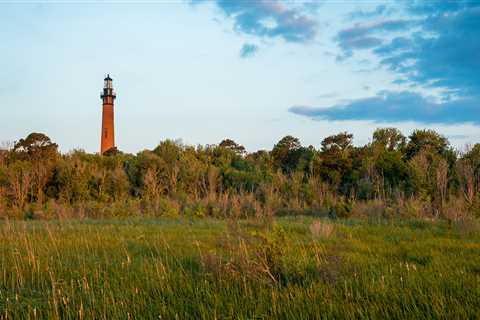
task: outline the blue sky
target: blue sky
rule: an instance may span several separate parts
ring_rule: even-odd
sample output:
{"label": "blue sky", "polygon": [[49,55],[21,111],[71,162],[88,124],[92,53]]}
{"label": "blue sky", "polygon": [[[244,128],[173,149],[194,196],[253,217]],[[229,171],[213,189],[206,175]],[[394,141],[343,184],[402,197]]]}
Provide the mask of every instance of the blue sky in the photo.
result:
{"label": "blue sky", "polygon": [[248,150],[269,149],[284,135],[290,134],[300,138],[303,144],[318,146],[324,137],[342,131],[354,132],[356,145],[367,143],[376,127],[395,126],[407,134],[416,128],[432,128],[444,134],[458,148],[480,141],[480,1],[451,1],[273,1],[195,0],[191,1],[105,2],[58,2],[0,3],[0,141],[14,141],[33,131],[44,132],[59,144],[64,153],[78,147],[94,153],[99,149],[101,110],[100,92],[105,74],[111,73],[118,95],[116,106],[116,141],[121,150],[134,152],[153,147],[165,138],[181,139],[188,144],[213,144],[229,137],[246,146]]}

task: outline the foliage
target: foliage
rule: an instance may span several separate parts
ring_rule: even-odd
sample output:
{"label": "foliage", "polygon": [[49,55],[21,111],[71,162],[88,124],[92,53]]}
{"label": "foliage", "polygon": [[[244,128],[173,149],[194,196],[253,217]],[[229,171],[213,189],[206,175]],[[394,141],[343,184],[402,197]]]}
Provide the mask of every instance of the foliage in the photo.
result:
{"label": "foliage", "polygon": [[40,133],[30,133],[25,139],[21,139],[14,145],[12,154],[15,158],[24,160],[29,159],[39,160],[54,157],[57,153],[58,145],[52,142],[49,137],[44,134]]}
{"label": "foliage", "polygon": [[391,151],[400,150],[404,148],[406,143],[406,138],[398,129],[394,128],[378,128],[373,134],[373,139],[372,143],[375,147],[379,147],[387,151]]}
{"label": "foliage", "polygon": [[224,148],[233,152],[239,155],[242,155],[246,153],[246,150],[244,146],[238,144],[234,141],[230,139],[226,139],[222,141],[221,141],[219,145],[219,147]]}
{"label": "foliage", "polygon": [[[145,150],[135,155],[123,153],[114,148],[103,155],[90,154],[78,149],[63,155],[57,152],[58,146],[44,134],[34,132],[0,153],[0,216],[21,217],[33,206],[37,209],[29,217],[56,218],[57,214],[74,216],[78,215],[103,216],[109,212],[126,211],[118,209],[124,206],[154,216],[165,214],[170,216],[185,215],[198,217],[215,216],[245,216],[326,212],[335,217],[346,218],[355,215],[356,202],[380,201],[388,212],[412,212],[413,216],[439,217],[462,216],[451,214],[452,208],[464,208],[466,214],[474,215],[478,213],[480,180],[480,148],[478,144],[460,157],[450,146],[446,138],[431,130],[417,130],[407,138],[396,128],[379,128],[373,134],[372,143],[364,146],[353,146],[353,135],[345,132],[323,138],[320,150],[312,146],[305,147],[293,136],[285,136],[269,151],[264,150],[248,153],[243,146],[230,139],[225,139],[217,145],[195,146],[184,145],[179,141],[165,140],[152,150]],[[80,208],[103,208],[100,213]],[[64,210],[51,210],[53,202]],[[403,204],[405,210],[396,210]],[[412,208],[419,208],[414,214]],[[412,207],[410,203],[420,203]]]}
{"label": "foliage", "polygon": [[447,139],[436,132],[432,130],[416,130],[409,136],[409,141],[406,147],[405,155],[409,160],[422,151],[426,151],[434,153],[441,155],[445,155],[448,149],[449,144]]}

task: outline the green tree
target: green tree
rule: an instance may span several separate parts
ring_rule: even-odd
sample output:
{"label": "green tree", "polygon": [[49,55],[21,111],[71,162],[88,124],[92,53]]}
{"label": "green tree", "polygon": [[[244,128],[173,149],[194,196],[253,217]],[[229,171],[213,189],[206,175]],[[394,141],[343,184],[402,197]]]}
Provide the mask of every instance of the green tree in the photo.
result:
{"label": "green tree", "polygon": [[441,155],[446,155],[448,151],[449,143],[447,139],[443,136],[436,132],[432,130],[415,130],[409,137],[409,141],[406,147],[406,151],[405,152],[407,159],[412,159],[416,155],[423,150],[429,151]]}
{"label": "green tree", "polygon": [[465,199],[471,206],[475,201],[480,202],[480,195],[479,197],[480,189],[480,144],[475,144],[468,152],[464,154],[458,162],[457,166],[459,174],[459,178],[462,192]]}
{"label": "green tree", "polygon": [[353,135],[346,132],[343,132],[336,135],[326,137],[321,143],[322,146],[320,156],[321,161],[317,162],[318,167],[314,170],[319,173],[323,180],[329,182],[337,191],[344,190],[343,186],[346,180],[352,181],[351,173],[353,162],[351,155],[354,148],[352,144]]}
{"label": "green tree", "polygon": [[58,146],[55,142],[54,144],[49,137],[42,133],[30,133],[25,139],[21,139],[15,144],[13,148],[13,152],[17,159],[26,160],[32,160],[47,159],[55,157],[58,155]]}
{"label": "green tree", "polygon": [[103,156],[109,156],[107,157],[115,156],[123,153],[117,149],[119,148],[115,147],[113,147],[107,150],[103,153]]}
{"label": "green tree", "polygon": [[345,152],[351,149],[352,147],[353,134],[350,134],[346,132],[343,132],[338,134],[329,136],[324,139],[321,144],[323,153],[332,153],[332,154]]}
{"label": "green tree", "polygon": [[45,192],[46,186],[52,177],[55,163],[59,158],[58,147],[57,143],[53,143],[49,137],[42,133],[31,133],[25,138],[15,143],[12,151],[10,154],[14,161],[18,160],[29,161],[32,163],[32,170],[33,172],[30,183],[30,201],[34,202],[43,203],[45,200]]}
{"label": "green tree", "polygon": [[281,139],[274,147],[271,153],[274,161],[277,166],[281,168],[285,172],[290,172],[296,169],[301,151],[302,147],[299,139],[289,135]]}
{"label": "green tree", "polygon": [[394,128],[380,128],[375,130],[373,134],[373,140],[372,142],[373,146],[378,147],[384,150],[391,151],[399,150],[405,147],[406,141],[405,137],[398,129]]}
{"label": "green tree", "polygon": [[480,144],[477,143],[465,154],[462,156],[462,160],[468,161],[470,165],[471,165],[475,172],[475,175],[478,176],[480,175]]}
{"label": "green tree", "polygon": [[220,142],[219,147],[224,148],[233,152],[238,155],[244,155],[246,152],[245,147],[236,143],[236,142],[230,139],[225,139]]}

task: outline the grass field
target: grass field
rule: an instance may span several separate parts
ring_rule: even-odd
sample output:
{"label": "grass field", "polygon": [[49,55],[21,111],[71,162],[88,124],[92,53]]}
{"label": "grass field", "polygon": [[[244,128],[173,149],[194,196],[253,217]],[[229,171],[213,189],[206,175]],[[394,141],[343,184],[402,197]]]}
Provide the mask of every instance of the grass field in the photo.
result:
{"label": "grass field", "polygon": [[2,222],[0,226],[0,319],[38,318],[77,319],[245,319],[379,318],[430,319],[437,318],[480,319],[480,237],[478,229],[469,224],[449,224],[445,222],[401,221],[331,221],[301,217],[264,221],[174,220],[131,220]]}

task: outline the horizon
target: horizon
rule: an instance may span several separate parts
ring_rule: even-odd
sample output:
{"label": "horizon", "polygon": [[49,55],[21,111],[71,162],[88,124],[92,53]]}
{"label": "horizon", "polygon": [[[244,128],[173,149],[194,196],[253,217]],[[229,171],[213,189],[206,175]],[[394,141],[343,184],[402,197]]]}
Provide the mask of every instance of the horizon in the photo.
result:
{"label": "horizon", "polygon": [[319,147],[323,138],[344,131],[354,133],[354,145],[367,145],[374,130],[380,127],[397,127],[407,136],[415,129],[434,129],[446,137],[459,150],[480,140],[478,125],[480,121],[480,64],[476,58],[480,43],[476,33],[480,27],[480,2],[433,2],[425,3],[390,1],[370,3],[257,1],[248,3],[229,1],[194,1],[164,3],[1,3],[0,26],[3,71],[0,75],[0,100],[3,106],[0,141],[17,141],[32,132],[43,132],[57,143],[63,153],[76,149],[94,152],[99,151],[102,103],[99,97],[105,74],[110,73],[118,97],[115,104],[116,141],[118,149],[131,154],[153,148],[164,139],[179,140],[188,145],[217,144],[227,137],[245,146],[249,152],[263,149],[270,150],[283,136],[290,135],[299,138],[303,145]]}

